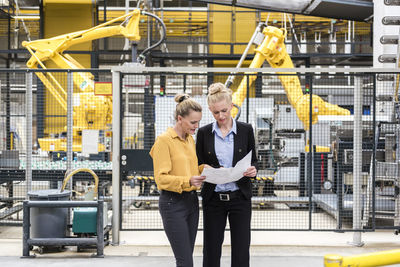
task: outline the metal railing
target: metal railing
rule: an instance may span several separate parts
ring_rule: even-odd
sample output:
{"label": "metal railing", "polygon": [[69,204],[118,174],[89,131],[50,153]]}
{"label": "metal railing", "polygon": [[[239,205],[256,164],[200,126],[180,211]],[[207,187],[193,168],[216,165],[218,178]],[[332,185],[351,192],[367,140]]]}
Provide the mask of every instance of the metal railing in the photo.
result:
{"label": "metal railing", "polygon": [[[104,236],[103,213],[103,207],[104,203],[102,199],[97,201],[24,201],[23,204],[23,257],[30,257],[30,247],[33,246],[96,246],[97,250],[96,257],[104,257]],[[31,208],[72,208],[75,207],[97,207],[96,219],[97,223],[96,230],[97,236],[93,237],[84,237],[80,238],[76,237],[48,237],[30,238],[31,216]]]}

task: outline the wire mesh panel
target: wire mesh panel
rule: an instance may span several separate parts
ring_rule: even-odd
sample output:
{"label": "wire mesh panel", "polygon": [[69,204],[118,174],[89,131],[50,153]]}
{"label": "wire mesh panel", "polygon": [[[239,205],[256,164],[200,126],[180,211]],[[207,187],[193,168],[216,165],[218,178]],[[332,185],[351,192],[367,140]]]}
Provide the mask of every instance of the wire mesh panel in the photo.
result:
{"label": "wire mesh panel", "polygon": [[305,115],[305,121],[300,120],[298,114],[308,114],[308,108],[296,109],[296,100],[304,94],[305,84],[305,76],[289,75],[264,74],[254,81],[254,94],[249,93],[250,101],[253,96],[257,102],[251,105],[249,100],[249,121],[253,126],[255,133],[256,149],[258,157],[259,169],[258,174],[253,184],[253,205],[254,211],[252,219],[253,229],[308,229],[309,222],[308,201],[305,185],[305,177],[301,175],[300,154],[304,154],[305,144],[305,136],[304,123],[308,123],[308,117]]}
{"label": "wire mesh panel", "polygon": [[[374,205],[375,198],[381,198],[380,207],[385,206],[382,214],[393,205],[394,201],[373,194],[380,186],[385,185],[385,192],[395,187],[391,182],[377,183],[372,187],[374,163],[375,110],[379,110],[374,102],[375,86],[375,74],[358,75],[338,73],[276,74],[264,73],[262,74],[237,74],[232,85],[234,102],[242,107],[239,120],[252,124],[254,132],[259,169],[256,177],[252,179],[253,194],[252,203],[252,229],[309,230],[353,230],[353,214],[353,124],[355,76],[361,80],[362,94],[362,141],[363,159],[361,163],[362,171],[361,193],[364,216],[363,226],[366,230],[379,227],[374,220],[378,202]],[[123,185],[123,208],[122,229],[162,229],[161,217],[158,212],[158,191],[152,175],[151,160],[148,153],[156,137],[174,124],[173,114],[175,109],[174,95],[185,92],[189,94],[204,107],[200,127],[213,122],[213,117],[207,108],[206,95],[208,86],[214,82],[225,82],[229,75],[220,73],[195,74],[189,73],[151,73],[146,75],[140,74],[124,74],[122,91],[124,116],[122,121],[123,137],[123,152],[130,156],[129,166],[122,171]],[[393,155],[395,138],[393,128],[389,134],[386,150],[390,146]],[[380,166],[380,173],[388,173],[392,166]],[[379,157],[379,148],[383,146],[378,141],[376,157]],[[203,222],[200,217],[200,229]]]}
{"label": "wire mesh panel", "polygon": [[12,224],[15,220],[19,220],[23,217],[18,212],[22,210],[22,204],[17,202],[26,196],[26,185],[24,180],[15,181],[11,179],[7,179],[7,172],[12,172],[17,171],[24,162],[26,155],[26,145],[25,102],[25,73],[21,72],[0,72],[1,93],[0,106],[0,170],[1,174],[0,179],[0,221]]}
{"label": "wire mesh panel", "polygon": [[[94,82],[86,84],[81,77],[91,77],[91,72],[41,71],[35,71],[30,82],[26,79],[26,71],[9,71],[0,73],[0,78],[2,82],[1,128],[0,179],[2,186],[0,190],[1,201],[0,222],[4,224],[21,224],[21,201],[26,199],[28,190],[33,191],[44,189],[59,189],[67,169],[88,168],[96,171],[101,180],[100,185],[102,195],[107,195],[108,189],[106,185],[110,183],[112,166],[108,155],[111,151],[111,130],[110,126],[111,118],[111,71],[93,71]],[[72,188],[77,192],[76,197],[94,187],[92,175],[80,175],[74,180]],[[67,122],[68,90],[68,77],[71,77],[71,117],[73,122],[69,128]],[[67,158],[67,148],[68,128],[71,129],[71,146],[73,153],[70,167]],[[27,153],[28,132],[32,134],[32,154]],[[26,172],[29,162],[32,173],[32,179],[29,187],[26,178]],[[33,90],[32,105],[25,102],[29,90]],[[90,136],[91,140],[85,140],[85,131],[95,131]],[[27,124],[28,114],[32,114],[32,125]],[[89,154],[84,146],[89,146],[94,152]],[[31,89],[27,84],[32,84]],[[101,100],[96,102],[97,98]]]}
{"label": "wire mesh panel", "polygon": [[[313,171],[312,176],[308,177],[313,181],[312,185],[313,197],[315,204],[312,211],[312,228],[317,230],[320,229],[353,229],[353,211],[353,157],[354,131],[354,94],[357,84],[355,81],[357,77],[361,80],[363,108],[363,115],[362,120],[363,134],[367,135],[371,133],[373,128],[372,122],[373,86],[373,76],[369,75],[353,77],[353,75],[335,74],[333,75],[325,74],[314,76],[312,87],[313,92],[321,96],[333,104],[339,105],[344,110],[337,110],[336,114],[321,114],[324,116],[319,116],[318,121],[312,128],[310,132],[312,136],[312,148],[313,152],[311,156],[313,162],[309,166]],[[334,219],[329,226],[326,219],[320,217],[320,213],[326,213]],[[370,162],[363,166],[364,172]],[[338,114],[343,111],[349,114]],[[370,147],[370,155],[372,155],[372,147]]]}
{"label": "wire mesh panel", "polygon": [[[385,74],[380,73],[375,75],[371,83],[374,85],[374,97],[375,101],[372,109],[375,120],[369,136],[363,135],[363,170],[367,175],[363,176],[363,182],[364,190],[363,201],[362,226],[367,229],[394,228],[398,233],[399,225],[399,190],[398,186],[399,168],[399,127],[398,86],[398,74],[387,73]],[[364,154],[367,158],[367,163],[374,162],[368,168],[364,167]],[[371,146],[374,153],[370,157],[369,153]]]}
{"label": "wire mesh panel", "polygon": [[[96,71],[89,72],[35,72],[38,91],[36,99],[40,104],[35,111],[37,139],[35,144],[36,156],[33,161],[33,169],[50,170],[56,169],[61,170],[81,168],[88,168],[94,170],[112,170],[110,158],[112,133],[111,129],[112,113],[112,92],[111,75],[109,71]],[[72,142],[72,158],[71,166],[67,166],[67,148],[68,128],[71,128]],[[71,91],[72,123],[69,127],[67,121],[68,91]]]}

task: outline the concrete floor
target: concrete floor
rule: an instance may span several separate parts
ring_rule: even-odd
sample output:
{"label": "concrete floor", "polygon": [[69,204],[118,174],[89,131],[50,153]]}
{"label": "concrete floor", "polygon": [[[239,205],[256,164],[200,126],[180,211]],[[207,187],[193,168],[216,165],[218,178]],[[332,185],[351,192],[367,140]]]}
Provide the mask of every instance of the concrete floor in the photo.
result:
{"label": "concrete floor", "polygon": [[[138,266],[145,267],[149,266],[175,267],[173,255],[163,231],[142,231],[120,232],[120,246],[107,246],[104,251],[105,257],[100,259],[91,257],[95,250],[77,252],[75,247],[69,247],[63,252],[51,252],[39,255],[36,251],[31,251],[31,255],[36,254],[36,258],[19,258],[22,254],[22,244],[21,235],[23,230],[19,227],[0,227],[0,264],[7,266],[49,266],[54,267],[78,264],[81,266],[87,263],[91,266],[101,267],[106,266]],[[251,267],[272,266],[323,266],[323,258],[325,254],[353,255],[395,249],[400,248],[400,237],[393,234],[393,231],[380,231],[362,234],[362,239],[365,245],[361,247],[355,247],[347,244],[353,240],[353,233],[310,232],[252,231]],[[228,231],[225,238],[221,267],[230,266],[230,240]],[[194,256],[196,267],[200,267],[202,263],[202,232],[200,231],[197,238]]]}
{"label": "concrete floor", "polygon": [[[87,264],[91,266],[102,267],[116,266],[125,267],[130,267],[134,266],[147,267],[161,266],[164,267],[175,266],[174,261],[172,257],[150,257],[146,256],[144,257],[114,256],[110,256],[103,259],[74,258],[62,259],[49,258],[21,259],[13,257],[0,257],[0,263],[6,266],[21,267],[40,267],[44,266],[63,267],[68,265],[81,266]],[[251,260],[251,267],[263,267],[267,266],[272,267],[295,266],[302,266],[306,267],[315,266],[323,266],[323,264],[320,257],[253,257]],[[230,261],[228,257],[222,257],[221,266],[230,266]],[[195,266],[201,266],[201,257],[195,257]]]}

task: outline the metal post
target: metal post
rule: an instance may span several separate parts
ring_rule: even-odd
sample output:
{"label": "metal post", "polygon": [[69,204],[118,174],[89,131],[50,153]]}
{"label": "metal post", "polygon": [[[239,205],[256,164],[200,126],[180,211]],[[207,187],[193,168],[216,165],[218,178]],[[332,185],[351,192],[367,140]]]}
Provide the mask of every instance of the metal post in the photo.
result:
{"label": "metal post", "polygon": [[26,199],[23,203],[23,257],[29,257],[29,249],[28,240],[30,237],[30,209],[27,204],[28,204],[28,201]]}
{"label": "metal post", "polygon": [[246,123],[249,123],[249,98],[250,100],[249,89],[250,86],[249,81],[249,76],[248,74],[244,77],[247,79],[246,83],[247,81],[246,89],[247,87],[246,94]]}
{"label": "metal post", "polygon": [[[362,171],[362,104],[363,102],[361,77],[355,75],[354,98],[354,116],[353,149],[353,230],[361,230],[361,210],[362,206],[361,199],[362,195],[361,193]],[[361,232],[358,231],[353,233],[353,241],[349,244],[356,246],[363,246],[363,242],[361,240]]]}
{"label": "metal post", "polygon": [[44,85],[40,79],[37,79],[36,84],[37,85],[36,94],[37,103],[36,108],[36,122],[37,128],[36,132],[37,138],[42,138],[44,137],[45,119],[45,89]]}
{"label": "metal post", "polygon": [[113,212],[112,221],[112,242],[115,246],[119,244],[119,234],[120,223],[119,221],[120,215],[120,160],[120,128],[120,86],[121,88],[120,79],[120,72],[114,70],[112,73],[113,97],[113,110],[112,131],[113,129],[112,162],[113,167],[112,170],[112,208]]}
{"label": "metal post", "polygon": [[[146,149],[150,150],[154,142],[155,135],[154,126],[154,113],[153,115],[154,101],[153,89],[154,81],[154,75],[150,75],[150,80],[146,80],[145,86],[144,89],[144,114],[143,118],[144,126],[144,149]],[[160,87],[161,85],[161,79],[160,81]]]}
{"label": "metal post", "polygon": [[[107,0],[104,0],[103,7],[103,22],[104,24],[107,20]],[[104,44],[104,50],[107,51],[108,49],[108,38],[103,38]]]}
{"label": "metal post", "polygon": [[[10,76],[10,72],[6,72],[6,99],[5,103],[6,107],[6,150],[12,150],[12,146],[13,146],[11,139],[11,95]],[[11,49],[11,18],[12,17],[8,16],[8,34],[7,41],[8,49]],[[8,53],[6,63],[6,68],[10,70],[11,53]],[[8,12],[10,12],[10,5],[8,8]]]}
{"label": "metal post", "polygon": [[[185,74],[183,74],[183,92],[186,93],[187,85],[187,75]],[[192,90],[192,96],[193,94],[193,88]]]}
{"label": "metal post", "polygon": [[138,62],[137,57],[137,48],[138,44],[136,42],[132,42],[131,47],[131,57],[132,57],[131,59],[133,63],[134,63]]}
{"label": "metal post", "polygon": [[[214,81],[214,73],[212,72],[208,72],[207,75],[207,89]],[[214,61],[211,59],[207,59],[207,68],[215,67],[214,66]],[[208,89],[207,92],[208,94]]]}
{"label": "metal post", "polygon": [[27,194],[32,188],[32,130],[33,132],[32,125],[32,114],[33,110],[32,97],[32,72],[27,72],[26,75],[26,106],[25,104],[26,113],[25,111],[26,117],[26,171],[25,173],[26,177],[25,177],[27,185]]}
{"label": "metal post", "polygon": [[104,227],[103,223],[104,211],[103,206],[104,208],[104,201],[102,200],[98,200],[97,215],[97,257],[104,257]]}
{"label": "metal post", "polygon": [[[376,113],[377,108],[376,104],[377,84],[376,85],[377,79],[376,75],[377,74],[373,75],[373,125],[376,129],[373,136],[374,138],[374,143],[370,169],[370,173],[372,174],[372,179],[367,183],[371,185],[369,189],[372,189],[372,227],[375,231],[376,224],[375,215],[376,210],[375,203],[376,199],[374,198],[376,197],[375,193],[376,165],[376,152],[379,140],[381,123],[377,122],[376,118],[377,112]],[[369,213],[363,213],[367,215],[364,218],[368,221],[369,217]],[[370,196],[367,189],[367,198],[370,197]],[[366,203],[369,205],[369,202]],[[398,159],[398,157],[395,158]]]}
{"label": "metal post", "polygon": [[[67,171],[68,171],[72,170],[73,144],[73,73],[68,71],[67,76]],[[73,179],[72,176],[69,182],[69,188],[72,192],[73,183]]]}
{"label": "metal post", "polygon": [[313,93],[313,76],[306,75],[306,82],[308,82],[309,86],[309,94],[310,98],[309,105],[309,146],[308,163],[306,168],[308,168],[307,177],[308,185],[309,207],[309,230],[313,229],[312,228],[312,213],[314,210],[313,197],[314,189],[313,184],[314,186],[314,155],[313,134],[312,117],[313,107],[313,103],[312,99]]}
{"label": "metal post", "polygon": [[[130,40],[127,38],[125,38],[125,41],[123,49],[125,51],[129,49],[130,45]],[[130,0],[125,0],[125,14],[129,13],[129,6]],[[124,57],[126,61],[127,59],[128,61],[129,56],[128,54],[123,54],[121,57],[121,61]]]}
{"label": "metal post", "polygon": [[[10,74],[8,71],[6,74],[6,93],[5,100],[6,116],[6,120],[5,124],[6,130],[5,128],[6,134],[6,150],[11,150],[12,146],[11,141],[11,95],[10,78]],[[7,59],[6,63],[7,62],[6,66],[8,69],[10,65],[9,63],[9,59]],[[10,57],[10,54],[7,56]]]}

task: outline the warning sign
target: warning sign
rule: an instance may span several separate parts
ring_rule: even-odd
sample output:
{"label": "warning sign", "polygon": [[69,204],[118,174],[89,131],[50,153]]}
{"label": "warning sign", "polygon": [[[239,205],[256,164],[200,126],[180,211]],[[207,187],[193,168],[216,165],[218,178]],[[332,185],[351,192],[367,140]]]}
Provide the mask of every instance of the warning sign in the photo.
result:
{"label": "warning sign", "polygon": [[94,87],[94,91],[95,95],[101,95],[108,96],[112,96],[112,83],[110,82],[95,82]]}

